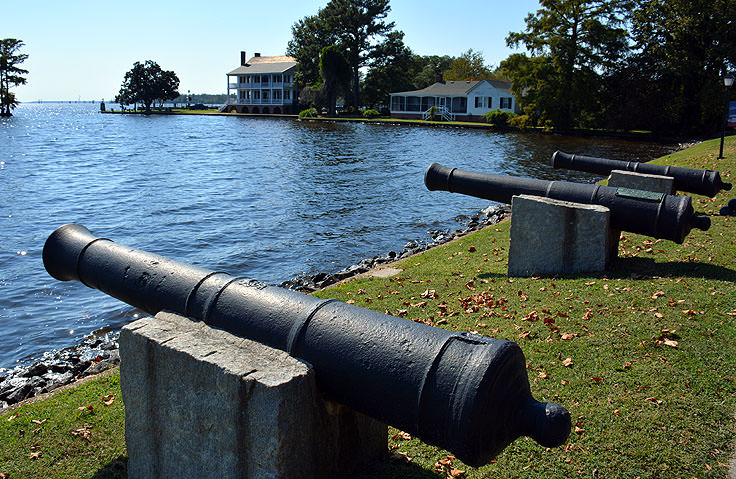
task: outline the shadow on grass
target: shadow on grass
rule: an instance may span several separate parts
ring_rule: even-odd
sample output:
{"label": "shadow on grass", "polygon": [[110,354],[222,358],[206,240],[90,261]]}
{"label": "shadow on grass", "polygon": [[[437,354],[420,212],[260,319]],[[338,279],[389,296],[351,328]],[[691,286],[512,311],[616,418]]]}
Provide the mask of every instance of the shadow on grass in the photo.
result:
{"label": "shadow on grass", "polygon": [[635,257],[631,258],[616,258],[607,271],[608,275],[618,278],[631,278],[632,273],[636,275],[633,279],[647,279],[636,276],[684,277],[701,278],[728,281],[736,281],[736,271],[725,267],[697,261],[656,263],[653,259],[649,258]]}
{"label": "shadow on grass", "polygon": [[[367,467],[362,473],[358,473],[358,478],[367,479],[381,478],[386,479],[437,479],[445,476],[425,470],[413,463],[398,463],[387,458],[376,462]],[[128,456],[121,455],[96,472],[91,479],[123,479],[127,478],[127,470]]]}
{"label": "shadow on grass", "polygon": [[[570,275],[536,275],[534,276],[574,279],[606,276],[612,279],[650,279],[655,276],[662,277],[681,277],[700,278],[736,282],[736,271],[725,267],[697,261],[656,263],[654,259],[637,257],[629,258],[618,257],[612,261],[610,265],[605,271],[593,273],[585,273]],[[507,278],[506,274],[492,273],[485,273],[477,276],[481,279],[493,279]]]}
{"label": "shadow on grass", "polygon": [[446,477],[442,474],[428,471],[413,463],[397,462],[387,458],[376,462],[366,468],[358,477],[361,479],[435,479]]}
{"label": "shadow on grass", "polygon": [[128,456],[121,455],[96,472],[92,478],[95,479],[123,479],[127,478],[127,470]]}

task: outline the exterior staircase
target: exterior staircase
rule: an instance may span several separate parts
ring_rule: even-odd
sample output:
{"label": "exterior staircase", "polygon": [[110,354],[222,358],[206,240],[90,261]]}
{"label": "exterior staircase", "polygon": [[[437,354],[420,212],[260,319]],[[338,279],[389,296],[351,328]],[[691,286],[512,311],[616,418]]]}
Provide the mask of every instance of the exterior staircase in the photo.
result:
{"label": "exterior staircase", "polygon": [[[445,106],[438,106],[434,108],[434,114],[439,116],[446,121],[455,121],[455,114],[451,113]],[[432,119],[432,113],[433,107],[431,107],[423,113],[421,118],[424,120],[428,120]]]}

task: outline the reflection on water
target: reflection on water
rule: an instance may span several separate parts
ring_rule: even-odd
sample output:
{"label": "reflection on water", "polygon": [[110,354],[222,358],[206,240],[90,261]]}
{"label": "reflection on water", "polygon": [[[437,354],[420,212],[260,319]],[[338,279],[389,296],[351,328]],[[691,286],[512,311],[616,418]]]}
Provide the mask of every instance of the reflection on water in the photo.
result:
{"label": "reflection on water", "polygon": [[0,368],[75,342],[93,330],[107,326],[116,328],[130,320],[134,311],[116,300],[80,285],[56,282],[44,271],[41,260],[42,243],[52,230],[68,221],[84,224],[96,235],[209,268],[277,283],[303,273],[338,270],[363,258],[400,249],[409,241],[427,239],[429,229],[456,229],[455,216],[474,213],[489,205],[485,200],[425,190],[423,172],[431,162],[486,172],[591,182],[599,178],[585,173],[554,170],[548,165],[555,150],[626,159],[653,158],[671,151],[673,146],[639,142],[457,129],[347,123],[320,123],[214,116],[166,116],[100,115],[96,105],[60,104],[23,104],[12,118],[0,121]]}

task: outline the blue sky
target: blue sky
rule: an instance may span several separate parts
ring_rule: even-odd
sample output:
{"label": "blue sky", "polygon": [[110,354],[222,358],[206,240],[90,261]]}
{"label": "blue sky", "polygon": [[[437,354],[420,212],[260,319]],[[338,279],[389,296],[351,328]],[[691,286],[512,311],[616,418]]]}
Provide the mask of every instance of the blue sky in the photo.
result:
{"label": "blue sky", "polygon": [[[118,91],[124,75],[136,61],[154,60],[164,69],[175,71],[180,79],[180,92],[223,93],[227,90],[225,73],[239,66],[239,51],[259,52],[263,55],[283,55],[291,35],[291,25],[306,15],[315,14],[329,0],[300,0],[208,2],[158,0],[115,2],[104,0],[70,0],[66,2],[39,0],[28,2],[2,0],[3,22],[0,38],[18,38],[25,42],[22,51],[30,56],[22,66],[29,71],[27,84],[14,90],[21,101],[50,100],[111,100]],[[506,47],[505,38],[509,31],[523,31],[525,15],[540,8],[537,0],[457,0],[453,2],[426,0],[392,0],[390,17],[405,34],[405,43],[417,54],[458,55],[471,48],[484,54],[487,64],[495,66],[514,51]]]}

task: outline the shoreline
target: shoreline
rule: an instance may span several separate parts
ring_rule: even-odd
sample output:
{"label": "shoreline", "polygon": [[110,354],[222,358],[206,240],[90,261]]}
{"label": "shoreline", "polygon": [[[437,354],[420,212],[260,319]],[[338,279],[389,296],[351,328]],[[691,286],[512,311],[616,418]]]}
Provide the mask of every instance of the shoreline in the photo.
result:
{"label": "shoreline", "polygon": [[[101,373],[118,365],[120,361],[118,339],[120,331],[106,331],[101,336],[91,332],[82,342],[57,351],[44,353],[42,358],[27,365],[20,365],[0,374],[0,411],[28,400]],[[427,231],[432,240],[428,242],[408,242],[400,252],[390,251],[384,255],[367,258],[334,273],[323,272],[301,275],[278,284],[279,287],[295,290],[307,294],[326,288],[348,279],[446,243],[502,221],[510,215],[510,205],[492,205],[470,216],[458,215],[455,220],[467,218],[465,227],[454,231],[446,230],[435,230]]]}
{"label": "shoreline", "polygon": [[286,119],[304,122],[317,123],[357,123],[398,126],[471,129],[492,131],[500,133],[528,133],[532,134],[586,137],[615,138],[636,141],[650,141],[666,143],[678,143],[682,145],[690,145],[703,140],[697,139],[668,136],[646,131],[627,131],[583,129],[574,129],[563,131],[545,129],[541,127],[533,127],[521,129],[509,126],[500,127],[492,124],[477,122],[421,120],[394,118],[388,117],[374,118],[352,117],[332,117],[300,118],[294,114],[273,114],[222,112],[216,110],[193,110],[177,109],[170,111],[164,111],[153,110],[149,113],[142,111],[119,110],[112,109],[100,113],[107,114],[160,115],[185,115],[218,116],[260,119]]}

